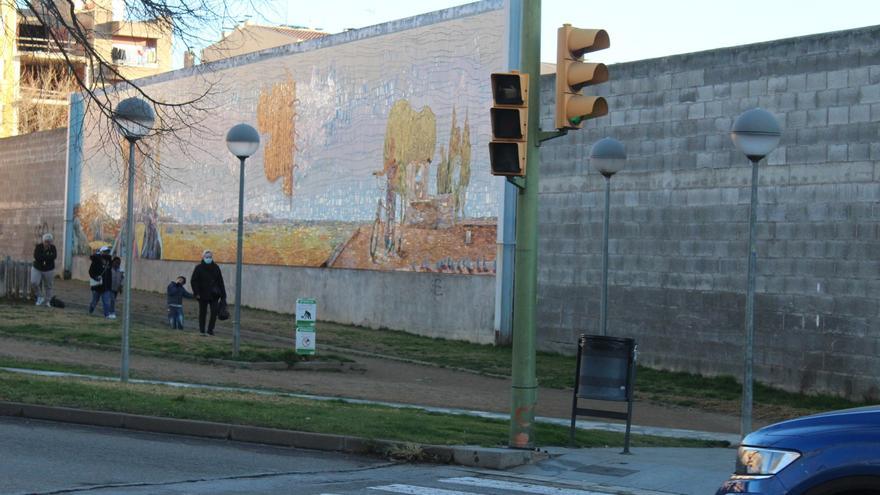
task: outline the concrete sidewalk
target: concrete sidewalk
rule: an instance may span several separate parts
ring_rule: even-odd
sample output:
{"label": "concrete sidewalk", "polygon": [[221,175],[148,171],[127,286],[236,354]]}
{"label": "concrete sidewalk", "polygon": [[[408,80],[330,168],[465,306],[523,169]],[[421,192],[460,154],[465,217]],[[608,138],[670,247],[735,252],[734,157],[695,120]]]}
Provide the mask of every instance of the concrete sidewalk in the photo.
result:
{"label": "concrete sidewalk", "polygon": [[622,455],[620,449],[577,449],[551,448],[546,450],[552,457],[534,464],[525,465],[511,469],[505,476],[544,481],[572,486],[582,490],[592,490],[607,493],[624,493],[636,495],[649,495],[657,493],[691,495],[712,495],[733,471],[736,453],[736,449],[670,448],[634,448],[631,455]]}

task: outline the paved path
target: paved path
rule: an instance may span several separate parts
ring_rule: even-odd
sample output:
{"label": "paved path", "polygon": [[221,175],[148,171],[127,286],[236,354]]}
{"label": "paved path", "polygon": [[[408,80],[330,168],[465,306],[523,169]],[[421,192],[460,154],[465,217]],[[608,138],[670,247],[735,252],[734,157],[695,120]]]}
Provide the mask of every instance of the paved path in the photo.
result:
{"label": "paved path", "polygon": [[[279,390],[292,392],[449,408],[508,413],[510,381],[424,366],[358,357],[358,361],[368,370],[364,373],[334,373],[326,372],[251,370],[181,361],[133,354],[130,361],[132,377],[206,384],[227,385]],[[31,361],[47,361],[69,364],[97,366],[117,372],[120,360],[118,352],[60,346],[0,337],[0,355]],[[726,433],[736,433],[738,418],[682,408],[665,407],[647,403],[638,403],[634,409],[634,423],[642,426],[685,429]],[[540,389],[537,415],[555,418],[567,418],[570,410],[572,392],[552,389]],[[582,401],[583,406],[591,401]]]}

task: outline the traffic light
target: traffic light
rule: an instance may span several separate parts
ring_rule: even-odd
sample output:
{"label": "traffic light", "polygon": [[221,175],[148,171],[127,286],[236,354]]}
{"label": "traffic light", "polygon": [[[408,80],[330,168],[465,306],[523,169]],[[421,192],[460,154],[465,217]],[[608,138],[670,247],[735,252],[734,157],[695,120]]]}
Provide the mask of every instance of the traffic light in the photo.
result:
{"label": "traffic light", "polygon": [[492,73],[491,82],[493,98],[493,106],[491,110],[492,139],[489,145],[491,171],[492,175],[509,176],[525,176],[528,132],[528,74],[512,73]]}
{"label": "traffic light", "polygon": [[607,31],[600,29],[583,29],[575,28],[565,23],[558,31],[558,41],[556,75],[556,107],[555,128],[560,129],[568,128],[573,129],[581,128],[583,120],[606,115],[608,111],[607,103],[603,97],[581,95],[580,91],[586,86],[606,82],[609,78],[607,67],[600,63],[584,63],[582,58],[585,53],[606,49],[611,45]]}

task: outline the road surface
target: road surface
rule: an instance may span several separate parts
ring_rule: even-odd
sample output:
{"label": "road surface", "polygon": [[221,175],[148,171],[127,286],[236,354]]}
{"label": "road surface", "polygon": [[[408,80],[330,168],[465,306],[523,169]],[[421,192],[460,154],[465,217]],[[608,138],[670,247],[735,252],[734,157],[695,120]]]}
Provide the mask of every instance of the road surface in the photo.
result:
{"label": "road surface", "polygon": [[591,495],[599,492],[567,487],[556,483],[456,467],[425,464],[399,464],[376,458],[166,435],[11,418],[0,419],[0,494],[246,494],[259,493],[313,495],[374,495],[393,494],[432,495],[499,495],[512,493],[546,495]]}

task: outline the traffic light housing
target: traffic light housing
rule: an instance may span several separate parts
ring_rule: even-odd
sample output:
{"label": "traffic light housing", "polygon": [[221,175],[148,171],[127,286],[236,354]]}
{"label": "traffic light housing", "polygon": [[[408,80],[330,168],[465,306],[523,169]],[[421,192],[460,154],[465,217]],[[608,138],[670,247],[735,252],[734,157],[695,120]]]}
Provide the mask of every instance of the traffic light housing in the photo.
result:
{"label": "traffic light housing", "polygon": [[611,45],[607,31],[600,29],[579,29],[566,24],[558,29],[557,38],[558,43],[556,73],[556,107],[555,128],[560,129],[580,129],[584,120],[608,114],[608,105],[604,98],[596,96],[585,96],[580,93],[585,86],[606,82],[609,77],[607,67],[602,63],[583,63],[583,57],[585,53],[606,49]]}
{"label": "traffic light housing", "polygon": [[493,102],[491,113],[492,139],[489,146],[491,173],[498,176],[525,176],[528,133],[528,99],[529,83],[528,74],[512,73],[492,73],[491,79]]}

